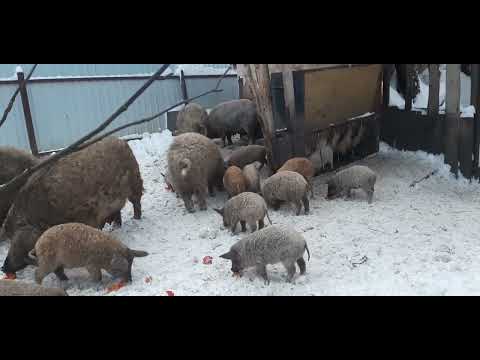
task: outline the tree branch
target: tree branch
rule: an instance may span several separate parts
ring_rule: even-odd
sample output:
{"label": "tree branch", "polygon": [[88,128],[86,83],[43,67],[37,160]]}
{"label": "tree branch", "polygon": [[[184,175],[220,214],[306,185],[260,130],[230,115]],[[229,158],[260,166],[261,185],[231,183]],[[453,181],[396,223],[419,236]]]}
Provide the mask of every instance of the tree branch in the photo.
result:
{"label": "tree branch", "polygon": [[222,92],[224,90],[219,88],[221,83],[231,68],[231,65],[219,79],[214,89],[202,93],[202,94],[183,100],[152,116],[120,126],[100,136],[85,143],[78,147],[75,151],[81,150],[117,132],[133,126],[139,125],[144,123],[149,122],[157,118],[171,110],[183,104],[185,104],[202,97],[208,95],[212,93]]}
{"label": "tree branch", "polygon": [[[12,108],[16,98],[20,91],[20,85],[19,85],[16,90],[13,94],[7,106],[4,111],[3,115],[0,121],[0,127],[5,123],[6,119]],[[34,65],[27,76],[25,80],[25,83],[29,82],[28,81],[31,77],[38,64],[34,64]]]}

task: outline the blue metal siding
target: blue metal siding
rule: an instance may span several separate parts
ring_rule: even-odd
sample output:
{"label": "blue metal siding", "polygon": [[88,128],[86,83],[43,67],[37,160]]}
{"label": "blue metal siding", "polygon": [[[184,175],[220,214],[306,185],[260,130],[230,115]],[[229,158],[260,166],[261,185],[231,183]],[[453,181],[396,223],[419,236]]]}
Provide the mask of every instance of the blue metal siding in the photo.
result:
{"label": "blue metal siding", "polygon": [[[40,151],[56,150],[70,144],[95,128],[111,114],[144,84],[145,80],[139,79],[114,79],[50,82],[30,82],[27,87],[30,105],[38,147]],[[182,100],[179,78],[173,78],[156,81],[125,113],[116,119],[109,129],[153,115],[169,107]],[[6,124],[0,130],[0,145],[10,145],[25,149],[29,149],[20,96],[18,96]],[[59,64],[55,70],[47,71],[42,63],[35,71],[44,69],[40,76],[50,75],[61,76],[60,65],[71,66],[68,75],[77,76],[92,75],[111,75],[116,72],[126,74],[126,64],[119,64],[109,69],[101,67],[109,64]],[[210,108],[221,102],[238,98],[238,84],[235,76],[223,80],[221,87],[223,92],[209,95],[196,101],[205,107]],[[116,134],[119,136],[157,132],[166,128],[166,114],[148,123],[127,129]],[[194,96],[211,89],[216,85],[218,78],[186,78],[189,96]],[[0,115],[16,88],[16,84],[4,84],[0,83]],[[160,64],[142,64],[151,66],[129,68],[130,74],[157,70]],[[81,66],[75,69],[75,65],[84,65],[84,72],[80,72]],[[28,72],[29,67],[25,66],[23,71]],[[1,64],[0,73],[5,65]],[[11,65],[13,71],[16,65]]]}

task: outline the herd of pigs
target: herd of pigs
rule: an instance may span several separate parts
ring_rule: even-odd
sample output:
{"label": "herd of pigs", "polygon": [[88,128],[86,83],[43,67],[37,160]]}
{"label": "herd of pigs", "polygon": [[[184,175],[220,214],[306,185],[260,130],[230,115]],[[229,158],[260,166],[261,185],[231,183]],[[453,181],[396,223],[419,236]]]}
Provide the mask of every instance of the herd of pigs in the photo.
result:
{"label": "herd of pigs", "polygon": [[[121,210],[129,200],[133,206],[135,219],[142,219],[141,201],[144,189],[138,162],[126,141],[113,137],[109,137],[44,167],[32,175],[17,193],[0,203],[0,242],[8,240],[10,247],[1,269],[7,277],[0,281],[0,295],[68,295],[63,289],[42,287],[42,280],[53,272],[60,281],[68,281],[64,269],[85,268],[96,283],[102,281],[102,269],[110,274],[115,282],[108,290],[115,290],[132,281],[131,269],[134,258],[148,256],[147,252],[129,248],[102,229],[107,223],[122,226]],[[183,200],[187,212],[195,212],[195,205],[202,211],[207,210],[207,196],[215,196],[215,190],[228,192],[228,200],[221,209],[213,209],[222,217],[224,227],[234,232],[240,223],[242,232],[251,231],[220,257],[231,261],[232,275],[240,277],[245,268],[255,267],[258,274],[268,284],[267,265],[282,263],[287,271],[287,281],[293,281],[297,264],[302,275],[306,272],[305,251],[311,257],[304,237],[290,226],[272,224],[268,209],[278,210],[282,204],[294,206],[296,215],[310,214],[309,198],[314,199],[312,181],[318,170],[315,156],[322,157],[322,152],[312,154],[311,158],[294,158],[287,161],[277,172],[263,177],[261,171],[266,163],[266,148],[261,143],[262,137],[256,105],[248,100],[236,100],[219,104],[209,113],[198,104],[189,103],[178,114],[176,135],[167,153],[168,168],[164,177],[169,189]],[[352,166],[329,176],[327,199],[351,195],[353,189],[363,189],[367,195],[368,202],[372,203],[376,174],[366,166]],[[0,184],[4,184],[23,172],[42,161],[23,151],[9,147],[0,147]],[[227,157],[222,156],[221,148],[232,143],[232,135],[246,135],[249,144],[237,149]],[[16,273],[29,266],[35,266],[35,285],[16,280]],[[271,224],[265,228],[265,216]]]}

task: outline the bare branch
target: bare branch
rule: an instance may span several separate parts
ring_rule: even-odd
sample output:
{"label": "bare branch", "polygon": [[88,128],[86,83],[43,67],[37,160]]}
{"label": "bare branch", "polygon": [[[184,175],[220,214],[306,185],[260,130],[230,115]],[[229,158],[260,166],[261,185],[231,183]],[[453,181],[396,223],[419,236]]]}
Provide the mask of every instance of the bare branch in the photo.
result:
{"label": "bare branch", "polygon": [[440,170],[436,169],[425,176],[418,180],[416,180],[410,184],[410,187],[414,187],[417,184],[425,180],[426,180],[437,173]]}
{"label": "bare branch", "polygon": [[[6,108],[0,121],[0,127],[5,123],[6,119],[12,108],[16,98],[20,91],[20,85],[19,85],[16,90],[13,94]],[[38,64],[34,64],[34,65],[27,76],[26,80],[25,78],[25,83],[29,82],[28,81],[31,77]]]}
{"label": "bare branch", "polygon": [[151,76],[147,82],[106,120],[94,130],[72,144],[34,167],[30,168],[7,183],[0,187],[0,197],[5,195],[12,191],[18,191],[28,178],[35,172],[72,153],[82,144],[105,129],[110,124],[120,115],[127,110],[132,103],[167,69],[170,64],[164,64],[160,69]]}

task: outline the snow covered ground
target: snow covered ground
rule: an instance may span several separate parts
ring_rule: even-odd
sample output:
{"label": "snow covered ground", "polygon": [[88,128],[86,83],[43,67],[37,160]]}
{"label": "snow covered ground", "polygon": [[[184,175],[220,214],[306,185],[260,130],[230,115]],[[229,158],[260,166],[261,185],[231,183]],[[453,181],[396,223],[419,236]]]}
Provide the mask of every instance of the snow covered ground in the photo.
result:
{"label": "snow covered ground", "polygon": [[[290,224],[305,235],[313,258],[307,264],[307,276],[297,276],[295,285],[285,282],[285,271],[281,265],[268,267],[272,281],[269,287],[250,270],[240,279],[232,278],[228,261],[219,258],[241,235],[233,237],[223,228],[221,219],[211,208],[221,207],[227,198],[224,192],[208,200],[209,208],[207,212],[186,213],[182,201],[166,190],[161,175],[166,165],[166,151],[171,141],[170,133],[166,131],[160,134],[146,135],[143,140],[130,142],[140,164],[146,190],[143,200],[143,218],[139,221],[132,219],[133,213],[130,203],[123,211],[124,224],[121,229],[106,228],[132,248],[150,251],[150,257],[135,259],[133,266],[133,283],[111,295],[165,295],[168,289],[177,295],[440,295],[480,295],[480,221],[480,185],[463,179],[457,180],[451,176],[441,157],[423,153],[401,152],[382,145],[379,154],[359,162],[369,166],[379,174],[373,205],[368,205],[362,192],[358,191],[352,200],[341,199],[328,202],[324,199],[325,192],[324,177],[315,178],[316,199],[311,201],[312,215],[295,217],[292,208],[282,208],[279,212],[269,211],[274,224]],[[106,295],[105,287],[112,280],[105,274],[102,286],[91,283],[85,270],[65,270],[71,278],[66,287],[70,295]],[[33,282],[33,267],[17,273],[19,279]],[[409,184],[438,168],[437,174],[410,189]],[[45,280],[45,285],[56,286],[61,285],[53,274]],[[9,245],[0,244],[0,260],[4,259]],[[201,260],[206,256],[213,256],[212,265],[204,265]]]}

